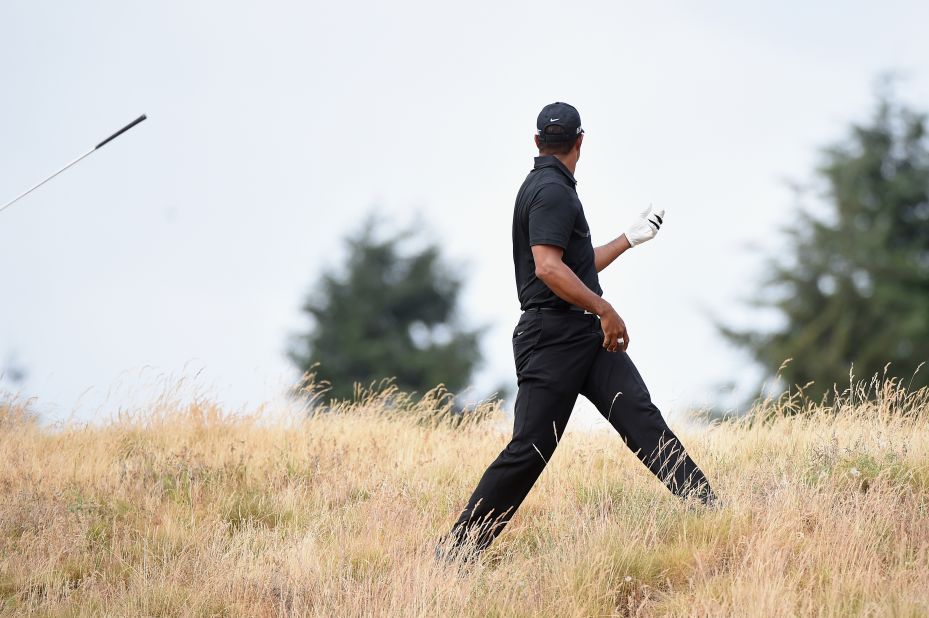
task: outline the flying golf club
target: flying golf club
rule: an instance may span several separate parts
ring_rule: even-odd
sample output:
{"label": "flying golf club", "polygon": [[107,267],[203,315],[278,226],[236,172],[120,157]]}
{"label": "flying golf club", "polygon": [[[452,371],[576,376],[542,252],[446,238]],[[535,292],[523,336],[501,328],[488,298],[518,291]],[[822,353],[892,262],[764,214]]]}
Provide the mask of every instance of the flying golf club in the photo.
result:
{"label": "flying golf club", "polygon": [[0,207],[0,213],[4,210],[41,186],[77,163],[119,136],[136,126],[148,117],[144,114],[142,115],[115,132],[92,148],[43,180]]}

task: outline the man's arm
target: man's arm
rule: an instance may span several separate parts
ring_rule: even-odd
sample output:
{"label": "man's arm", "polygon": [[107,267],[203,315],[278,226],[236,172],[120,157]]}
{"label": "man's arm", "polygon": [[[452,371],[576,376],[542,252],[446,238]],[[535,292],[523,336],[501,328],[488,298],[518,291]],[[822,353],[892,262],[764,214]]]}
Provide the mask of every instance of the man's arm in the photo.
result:
{"label": "man's arm", "polygon": [[632,246],[629,241],[625,233],[606,244],[594,248],[595,262],[595,268],[598,273],[608,266],[618,257]]}
{"label": "man's arm", "polygon": [[620,255],[630,248],[654,238],[663,223],[664,209],[655,211],[650,207],[641,213],[640,218],[633,223],[627,231],[609,243],[595,248],[595,266],[598,273],[611,264]]}
{"label": "man's arm", "polygon": [[[629,338],[624,321],[607,301],[588,288],[562,260],[564,250],[554,245],[537,244],[531,247],[535,265],[535,274],[558,296],[569,303],[583,308],[599,316],[601,320],[601,327],[604,333],[603,347],[610,351],[617,351],[621,345],[624,352],[628,346]],[[623,340],[622,344],[617,343],[619,339]]]}

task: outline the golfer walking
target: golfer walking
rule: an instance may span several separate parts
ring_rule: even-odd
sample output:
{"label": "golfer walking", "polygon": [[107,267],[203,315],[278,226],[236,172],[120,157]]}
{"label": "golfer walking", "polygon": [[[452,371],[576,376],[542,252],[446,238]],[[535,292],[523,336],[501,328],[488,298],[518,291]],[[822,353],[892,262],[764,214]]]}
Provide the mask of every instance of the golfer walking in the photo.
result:
{"label": "golfer walking", "polygon": [[[623,234],[606,244],[594,248],[574,177],[584,135],[577,109],[558,101],[544,107],[538,117],[535,141],[540,153],[517,194],[512,225],[513,253],[517,289],[522,313],[511,335],[518,386],[512,439],[484,473],[457,522],[436,549],[440,558],[472,558],[488,547],[512,517],[555,452],[579,393],[591,401],[641,460],[674,494],[710,504],[717,500],[704,475],[686,452],[651,400],[647,387],[626,351],[630,340],[624,321],[602,295],[598,274],[624,252],[655,237],[663,222],[663,210],[645,212]],[[458,556],[464,540],[473,539],[477,553]]]}

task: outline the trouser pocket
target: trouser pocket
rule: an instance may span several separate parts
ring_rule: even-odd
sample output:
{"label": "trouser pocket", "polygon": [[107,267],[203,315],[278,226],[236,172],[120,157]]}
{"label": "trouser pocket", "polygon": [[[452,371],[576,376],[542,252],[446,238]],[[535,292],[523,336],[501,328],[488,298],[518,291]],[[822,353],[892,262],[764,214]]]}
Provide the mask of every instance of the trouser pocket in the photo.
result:
{"label": "trouser pocket", "polygon": [[534,311],[528,311],[520,319],[513,330],[512,341],[515,367],[518,377],[525,370],[542,335],[543,325],[542,312]]}

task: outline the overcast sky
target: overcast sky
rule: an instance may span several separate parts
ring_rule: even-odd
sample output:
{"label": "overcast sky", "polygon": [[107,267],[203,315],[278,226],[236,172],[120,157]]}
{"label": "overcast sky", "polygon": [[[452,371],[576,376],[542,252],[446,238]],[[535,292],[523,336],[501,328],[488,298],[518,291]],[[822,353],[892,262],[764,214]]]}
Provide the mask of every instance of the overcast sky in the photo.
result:
{"label": "overcast sky", "polygon": [[305,327],[298,307],[317,274],[340,263],[343,240],[373,208],[398,227],[413,224],[445,245],[447,258],[468,273],[461,306],[468,322],[492,324],[483,342],[487,361],[474,382],[479,392],[515,378],[508,335],[519,314],[512,271],[511,220],[515,193],[532,164],[534,120],[542,105],[561,99],[579,108],[586,134],[576,177],[595,245],[612,240],[649,202],[668,211],[657,240],[631,251],[601,275],[602,288],[628,324],[634,358],[660,407],[668,413],[715,401],[726,381],[748,389],[757,379],[746,358],[719,339],[708,316],[716,315],[743,325],[751,318],[740,303],[755,289],[762,261],[757,248],[778,248],[777,228],[788,222],[795,203],[783,180],[809,178],[819,148],[842,137],[849,122],[868,118],[877,74],[891,68],[907,77],[899,89],[909,103],[929,110],[929,5],[921,2],[738,2],[594,3],[292,2],[52,2],[5,0],[0,6],[0,203],[11,198],[142,112],[150,119],[0,215],[0,363],[11,357],[29,373],[21,394],[34,397],[47,418],[94,418],[122,404],[128,392],[186,375],[231,406],[246,407],[273,398],[296,377],[284,356],[288,334]]}

